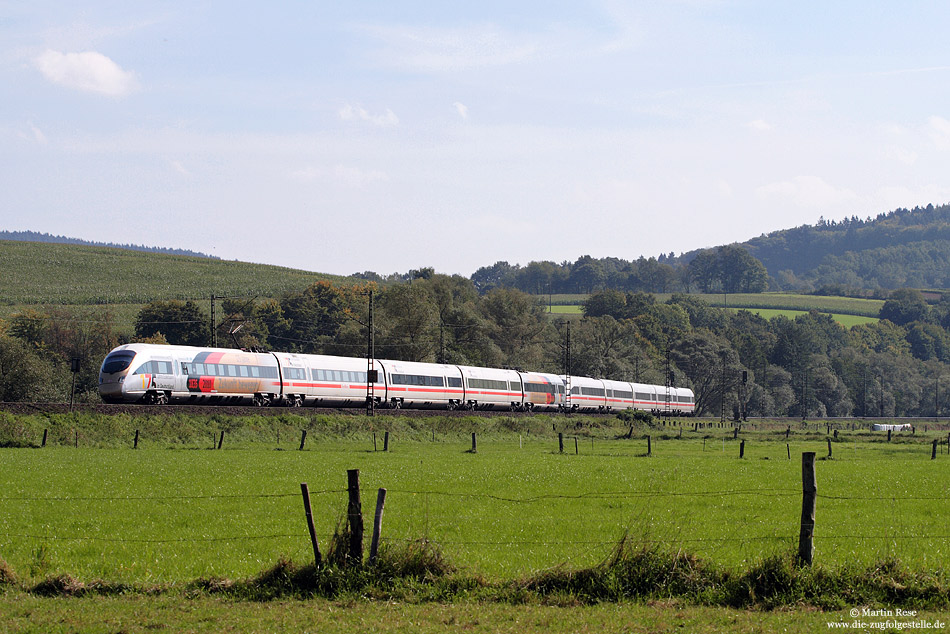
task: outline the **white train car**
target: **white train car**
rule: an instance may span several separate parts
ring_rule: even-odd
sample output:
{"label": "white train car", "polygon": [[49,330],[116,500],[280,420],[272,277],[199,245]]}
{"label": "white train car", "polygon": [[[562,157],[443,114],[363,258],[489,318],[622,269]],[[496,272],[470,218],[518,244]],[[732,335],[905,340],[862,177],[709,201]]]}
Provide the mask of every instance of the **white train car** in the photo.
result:
{"label": "white train car", "polygon": [[520,372],[524,396],[523,405],[525,410],[548,411],[556,411],[563,408],[564,402],[564,379],[558,375],[546,373]]}
{"label": "white train car", "polygon": [[[380,398],[380,402],[385,403],[394,408],[408,407],[413,408],[439,408],[456,409],[466,402],[462,374],[458,366],[414,362],[379,360],[377,364],[385,370],[386,394]],[[364,403],[365,401],[365,378],[364,380]]]}
{"label": "white train car", "polygon": [[633,392],[632,385],[628,382],[619,381],[604,379],[603,381],[606,391],[606,408],[608,411],[629,409],[633,407]]}
{"label": "white train car", "polygon": [[601,411],[606,410],[607,406],[606,388],[603,380],[571,375],[570,380],[571,387],[569,399],[566,405],[572,410],[589,411]]}
{"label": "white train car", "polygon": [[[367,361],[363,359],[320,355],[298,355],[275,353],[283,368],[285,363],[291,364],[289,372],[285,370],[283,374],[284,403],[290,406],[310,405],[318,407],[350,407],[365,404],[367,393]],[[381,376],[375,387],[375,395],[385,397],[385,378]]]}
{"label": "white train car", "polygon": [[457,366],[463,379],[465,392],[463,407],[468,409],[517,410],[523,407],[524,397],[521,376],[516,370],[473,367],[469,366]]}
{"label": "white train car", "polygon": [[679,414],[691,416],[695,413],[695,402],[694,393],[689,388],[671,388],[671,402],[670,406],[672,411]]}

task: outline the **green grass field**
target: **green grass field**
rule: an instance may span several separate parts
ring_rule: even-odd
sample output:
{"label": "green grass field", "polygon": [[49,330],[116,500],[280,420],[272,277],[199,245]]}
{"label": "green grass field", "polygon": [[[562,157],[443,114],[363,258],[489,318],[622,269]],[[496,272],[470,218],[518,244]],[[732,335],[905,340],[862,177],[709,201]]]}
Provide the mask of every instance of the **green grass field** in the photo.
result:
{"label": "green grass field", "polygon": [[[280,442],[262,442],[253,422],[230,428],[222,451],[209,450],[213,439],[196,432],[182,444],[171,442],[176,422],[163,422],[173,433],[156,443],[144,432],[138,451],[129,448],[136,421],[121,417],[104,423],[126,447],[73,449],[71,433],[51,434],[61,444],[40,449],[4,449],[0,455],[0,554],[20,575],[34,576],[57,572],[130,583],[180,583],[203,576],[241,577],[257,573],[281,557],[305,562],[311,556],[299,493],[300,482],[310,484],[320,540],[328,540],[345,510],[346,470],[361,469],[364,511],[370,515],[377,487],[388,488],[384,537],[397,543],[423,538],[439,543],[450,560],[468,571],[492,578],[515,578],[557,565],[587,566],[602,560],[626,531],[636,540],[687,551],[727,567],[740,568],[773,552],[788,552],[797,542],[801,495],[799,455],[805,451],[827,454],[823,434],[793,432],[790,461],[782,434],[746,431],[745,459],[738,460],[739,444],[728,429],[685,431],[681,440],[670,430],[653,430],[653,456],[647,458],[645,438],[621,439],[622,428],[586,430],[559,455],[556,436],[533,429],[488,432],[479,442],[477,454],[468,453],[470,436],[456,430],[432,435],[419,430],[395,433],[390,453],[373,450],[372,435],[364,431],[346,437],[322,432],[316,420],[305,451],[296,451],[299,432],[287,426]],[[843,431],[833,459],[819,461],[819,498],[816,559],[828,565],[864,564],[894,555],[913,567],[943,566],[949,559],[946,457],[931,462],[928,434],[888,444],[866,433]]]}
{"label": "green grass field", "polygon": [[[0,632],[260,632],[443,631],[454,627],[476,632],[699,632],[826,631],[830,622],[853,622],[848,608],[923,609],[911,620],[946,621],[944,590],[929,588],[930,579],[945,579],[950,556],[947,454],[930,459],[930,440],[948,435],[921,420],[916,434],[898,434],[891,443],[859,421],[844,423],[828,460],[824,422],[794,428],[786,450],[785,422],[743,426],[744,458],[730,428],[709,420],[707,429],[673,426],[637,430],[630,439],[617,419],[600,417],[403,418],[287,413],[241,417],[171,413],[158,415],[0,414],[0,574]],[[817,452],[816,575],[804,578],[818,581],[836,569],[872,569],[853,578],[859,585],[883,577],[883,599],[848,601],[848,586],[825,609],[793,602],[773,611],[730,608],[674,596],[645,600],[583,600],[557,591],[541,595],[519,590],[540,572],[579,571],[605,560],[623,534],[649,549],[697,556],[725,570],[749,571],[770,555],[794,552],[800,527],[802,450]],[[256,578],[284,557],[303,564],[313,560],[298,485],[309,484],[318,534],[323,550],[346,510],[346,470],[360,468],[363,514],[369,531],[377,487],[388,488],[383,522],[384,546],[429,538],[459,569],[460,585],[410,582],[390,590],[384,586],[334,598],[279,596],[261,601],[214,593],[208,580]],[[28,589],[52,579],[83,582],[91,591],[79,597]],[[921,577],[880,571],[895,560]],[[390,452],[374,451],[374,432],[381,450],[384,428],[392,431]],[[564,454],[552,427],[567,431]],[[212,450],[220,429],[227,430],[222,450]],[[470,431],[478,431],[478,453],[470,453]],[[305,450],[298,451],[301,428],[309,431]],[[787,583],[750,574],[755,583]],[[921,591],[930,599],[893,598]],[[135,429],[142,430],[138,450],[131,448]],[[49,430],[47,447],[39,448],[43,429]],[[653,455],[646,456],[646,433],[650,433]],[[891,583],[913,584],[908,592]]]}
{"label": "green grass field", "polygon": [[193,257],[165,255],[102,247],[8,241],[0,241],[0,296],[2,303],[11,306],[44,304],[65,305],[88,305],[143,304],[154,300],[187,299],[202,300],[214,294],[220,296],[275,297],[287,291],[300,290],[319,280],[341,281],[340,277],[267,265]]}
{"label": "green grass field", "polygon": [[[695,293],[690,296],[702,299],[711,306],[751,310],[760,309],[807,312],[811,310],[838,315],[849,315],[876,318],[884,302],[883,300],[843,297],[808,295],[789,293],[769,293],[709,294]],[[586,294],[567,295],[561,294],[550,297],[544,296],[544,304],[553,303],[554,312],[580,312],[581,305],[588,298]],[[672,294],[656,294],[657,302],[666,302]]]}
{"label": "green grass field", "polygon": [[[729,310],[747,310],[759,315],[765,319],[771,319],[781,315],[793,320],[797,315],[807,314],[808,311],[800,310],[779,309],[767,308],[737,308]],[[841,314],[831,313],[832,318],[846,328],[860,324],[871,323],[879,321],[878,317],[873,317],[845,314]],[[582,306],[576,305],[555,305],[551,307],[551,313],[559,315],[579,316],[583,314]]]}

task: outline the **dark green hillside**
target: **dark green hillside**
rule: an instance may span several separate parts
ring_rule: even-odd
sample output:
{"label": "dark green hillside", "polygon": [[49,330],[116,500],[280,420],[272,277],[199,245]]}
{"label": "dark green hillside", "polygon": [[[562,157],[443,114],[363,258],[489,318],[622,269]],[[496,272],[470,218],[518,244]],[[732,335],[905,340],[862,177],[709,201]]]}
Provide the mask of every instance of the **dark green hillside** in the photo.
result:
{"label": "dark green hillside", "polygon": [[286,291],[300,290],[319,280],[341,281],[340,277],[273,266],[186,256],[168,255],[102,247],[30,242],[0,241],[0,305],[44,304],[68,305],[85,304],[140,304],[155,300],[209,298],[212,294],[275,297]]}
{"label": "dark green hillside", "polygon": [[900,209],[862,220],[856,217],[839,221],[820,220],[815,226],[806,225],[761,236],[748,241],[742,245],[766,267],[770,275],[784,286],[819,286],[835,284],[864,289],[882,288],[891,289],[908,286],[942,288],[950,287],[950,205],[935,207],[929,204],[926,208]]}

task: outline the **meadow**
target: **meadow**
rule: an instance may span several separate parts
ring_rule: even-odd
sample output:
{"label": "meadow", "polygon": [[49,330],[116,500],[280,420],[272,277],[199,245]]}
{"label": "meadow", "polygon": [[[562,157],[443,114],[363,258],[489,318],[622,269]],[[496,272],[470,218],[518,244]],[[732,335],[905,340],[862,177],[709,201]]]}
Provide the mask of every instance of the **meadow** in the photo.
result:
{"label": "meadow", "polygon": [[[842,428],[828,460],[824,422],[805,430],[795,426],[786,444],[784,425],[745,426],[737,440],[728,426],[694,430],[691,425],[631,431],[615,419],[561,419],[550,417],[429,419],[369,418],[357,415],[226,418],[219,415],[98,416],[88,420],[69,415],[27,416],[0,415],[0,492],[0,555],[20,578],[38,579],[53,573],[132,584],[183,584],[200,577],[240,578],[256,574],[281,558],[303,563],[313,559],[302,510],[300,482],[309,484],[319,540],[326,545],[345,515],[347,470],[360,469],[364,515],[371,517],[377,488],[387,488],[383,538],[399,545],[422,539],[437,544],[447,558],[466,573],[497,580],[516,579],[557,567],[582,568],[605,560],[622,537],[668,550],[687,552],[730,569],[743,570],[772,554],[793,552],[797,545],[801,503],[801,452],[816,451],[819,490],[815,561],[830,566],[855,566],[895,557],[914,569],[942,568],[950,558],[946,498],[950,485],[945,453],[931,461],[931,439],[947,440],[946,430],[905,434],[887,443],[883,434]],[[390,452],[382,452],[384,429],[392,429]],[[568,432],[563,454],[553,427]],[[38,449],[43,429],[50,429],[48,446]],[[298,450],[302,428],[309,433],[304,451]],[[221,450],[213,449],[221,430],[227,430]],[[477,453],[472,453],[470,430],[478,433]],[[138,449],[131,449],[136,428],[142,430]],[[740,441],[745,440],[744,458],[738,456]]]}
{"label": "meadow", "polygon": [[0,241],[0,268],[5,272],[0,278],[0,297],[6,306],[39,305],[105,305],[142,304],[156,300],[203,300],[214,294],[219,296],[276,297],[287,291],[298,291],[317,281],[326,280],[341,282],[342,277],[274,266],[197,257],[157,254],[103,247],[9,241]]}

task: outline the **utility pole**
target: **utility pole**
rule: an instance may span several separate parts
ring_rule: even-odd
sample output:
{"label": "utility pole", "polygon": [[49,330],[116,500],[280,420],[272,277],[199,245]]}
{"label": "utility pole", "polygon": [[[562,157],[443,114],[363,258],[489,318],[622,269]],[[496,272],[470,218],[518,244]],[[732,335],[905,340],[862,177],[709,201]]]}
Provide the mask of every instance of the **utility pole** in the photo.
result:
{"label": "utility pole", "polygon": [[374,416],[375,412],[375,384],[378,380],[378,372],[374,366],[374,323],[373,300],[373,290],[368,290],[368,314],[367,337],[367,381],[366,412],[368,416]]}
{"label": "utility pole", "polygon": [[213,348],[217,347],[216,327],[215,310],[215,301],[216,297],[213,293],[211,296],[211,309],[210,314],[211,324],[211,347]]}

